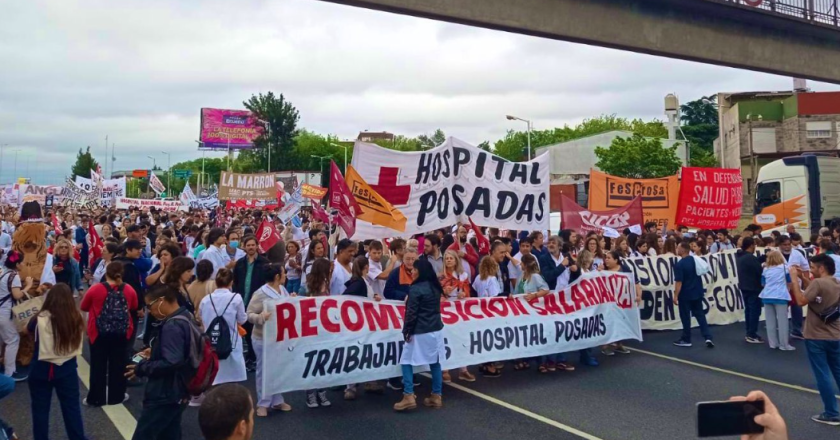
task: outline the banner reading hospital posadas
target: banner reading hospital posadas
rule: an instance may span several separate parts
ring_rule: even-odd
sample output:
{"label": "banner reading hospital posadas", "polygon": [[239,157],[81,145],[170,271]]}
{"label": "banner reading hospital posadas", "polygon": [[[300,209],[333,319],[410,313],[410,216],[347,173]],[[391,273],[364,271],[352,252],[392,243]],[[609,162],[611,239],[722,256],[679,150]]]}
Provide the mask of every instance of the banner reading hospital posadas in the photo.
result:
{"label": "banner reading hospital posadas", "polygon": [[703,229],[736,229],[741,218],[743,195],[741,169],[704,168],[684,167],[682,171],[682,177],[680,194],[676,219],[676,224]]}
{"label": "banner reading hospital posadas", "polygon": [[[478,298],[441,302],[441,310],[446,358],[441,360],[444,370],[494,361],[527,358],[588,348],[626,339],[642,340],[638,309],[635,304],[635,293],[628,275],[612,272],[587,273],[567,289],[528,302],[521,296],[510,299],[504,297]],[[272,374],[266,375],[263,384],[263,395],[305,389],[317,389],[402,376],[399,361],[404,344],[402,332],[405,303],[400,301],[375,301],[352,296],[296,297],[266,304],[272,315],[264,327],[264,363],[271,366]]]}
{"label": "banner reading hospital posadas", "polygon": [[352,165],[367,184],[407,218],[405,231],[400,231],[358,220],[353,239],[372,239],[412,235],[450,226],[457,222],[468,222],[470,217],[477,225],[517,230],[545,230],[549,228],[549,180],[548,155],[544,154],[528,162],[511,162],[454,138],[449,139],[436,148],[420,152],[404,152],[386,149],[373,144],[355,142]]}
{"label": "banner reading hospital posadas", "polygon": [[674,221],[679,195],[680,184],[677,176],[655,179],[630,179],[613,176],[591,169],[590,176],[590,186],[589,207],[590,211],[604,211],[622,207],[632,202],[635,197],[641,196],[645,222],[655,222],[661,227],[667,225],[675,225]]}

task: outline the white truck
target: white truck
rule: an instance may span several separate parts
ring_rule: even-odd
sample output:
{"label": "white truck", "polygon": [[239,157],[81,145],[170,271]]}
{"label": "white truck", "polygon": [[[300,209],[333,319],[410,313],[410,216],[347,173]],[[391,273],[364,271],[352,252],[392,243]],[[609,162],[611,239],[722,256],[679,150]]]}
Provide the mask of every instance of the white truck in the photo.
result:
{"label": "white truck", "polygon": [[831,225],[833,221],[840,223],[840,158],[807,153],[802,155],[789,157],[774,161],[762,167],[758,174],[755,193],[754,222],[762,227],[764,234],[776,230],[784,233],[788,224],[794,224],[797,232],[802,235],[804,241],[808,241],[811,234],[817,232],[821,227]]}

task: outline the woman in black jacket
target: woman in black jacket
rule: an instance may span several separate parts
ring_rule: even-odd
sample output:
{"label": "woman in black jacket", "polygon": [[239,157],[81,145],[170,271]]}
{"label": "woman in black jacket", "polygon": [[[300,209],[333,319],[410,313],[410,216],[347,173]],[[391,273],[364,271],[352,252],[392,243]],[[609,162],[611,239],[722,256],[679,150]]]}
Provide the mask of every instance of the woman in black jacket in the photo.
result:
{"label": "woman in black jacket", "polygon": [[382,299],[378,294],[374,294],[372,287],[369,283],[367,278],[369,267],[369,262],[367,258],[363,256],[359,256],[354,259],[352,265],[352,278],[345,283],[346,290],[344,291],[343,295],[350,295],[373,299],[378,301]]}
{"label": "woman in black jacket", "polygon": [[413,375],[414,366],[429,365],[432,376],[432,395],[423,402],[425,406],[436,408],[442,407],[442,371],[440,362],[445,358],[444,338],[442,333],[443,325],[440,312],[440,302],[443,290],[433,267],[428,261],[420,260],[415,263],[413,274],[414,280],[410,287],[406,305],[403,332],[405,343],[400,361],[403,374],[403,399],[394,405],[396,412],[416,408],[416,397],[413,392],[414,384]]}

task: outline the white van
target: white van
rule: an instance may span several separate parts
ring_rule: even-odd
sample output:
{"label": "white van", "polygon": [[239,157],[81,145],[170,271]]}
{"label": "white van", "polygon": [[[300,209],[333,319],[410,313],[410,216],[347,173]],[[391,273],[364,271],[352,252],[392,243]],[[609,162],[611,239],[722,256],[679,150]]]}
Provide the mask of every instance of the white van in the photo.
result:
{"label": "white van", "polygon": [[803,154],[774,161],[759,169],[755,194],[754,222],[762,227],[764,233],[778,230],[784,233],[788,224],[794,224],[797,232],[802,235],[804,241],[808,241],[811,234],[834,221],[840,221],[840,158],[810,154]]}

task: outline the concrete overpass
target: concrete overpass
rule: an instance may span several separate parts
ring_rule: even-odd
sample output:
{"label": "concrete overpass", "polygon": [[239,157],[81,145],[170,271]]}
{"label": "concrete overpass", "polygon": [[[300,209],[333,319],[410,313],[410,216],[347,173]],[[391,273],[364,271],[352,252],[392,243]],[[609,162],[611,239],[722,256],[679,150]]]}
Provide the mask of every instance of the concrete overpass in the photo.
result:
{"label": "concrete overpass", "polygon": [[840,83],[840,28],[838,24],[837,0],[763,0],[759,8],[748,6],[744,0],[324,0],[332,2],[541,37],[594,45],[687,60],[836,83]]}

